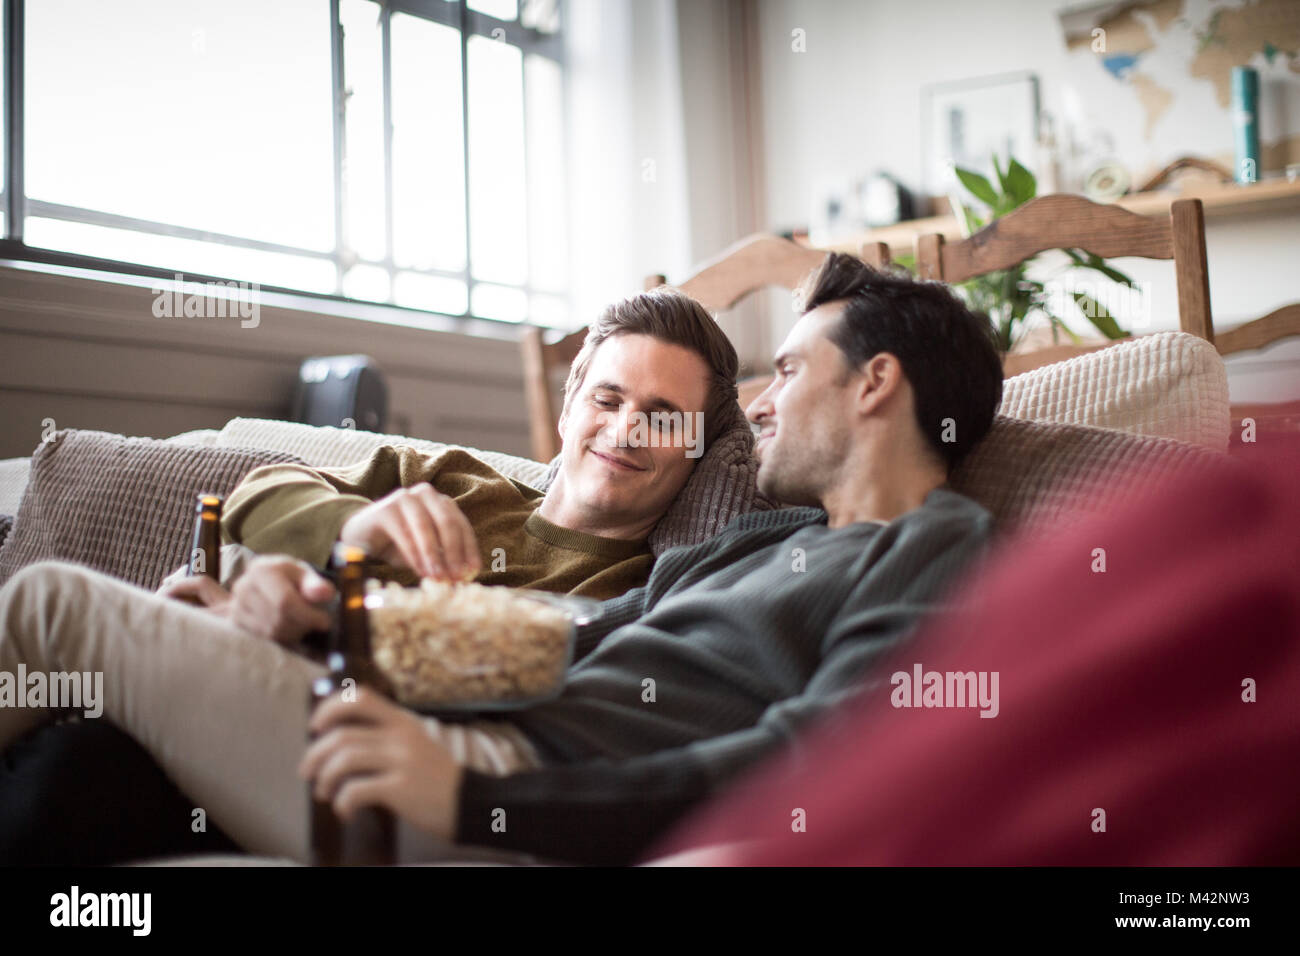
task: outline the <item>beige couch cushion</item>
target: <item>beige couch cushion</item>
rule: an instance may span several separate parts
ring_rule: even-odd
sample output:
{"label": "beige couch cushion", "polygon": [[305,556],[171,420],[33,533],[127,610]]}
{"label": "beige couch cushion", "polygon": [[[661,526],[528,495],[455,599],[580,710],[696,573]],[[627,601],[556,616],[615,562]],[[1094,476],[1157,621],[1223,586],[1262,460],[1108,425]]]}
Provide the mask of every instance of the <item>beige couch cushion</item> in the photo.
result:
{"label": "beige couch cushion", "polygon": [[32,458],[31,474],[12,531],[0,549],[0,585],[25,566],[43,560],[62,560],[82,564],[152,590],[169,571],[184,563],[189,551],[196,493],[227,494],[254,466],[298,460],[277,451],[195,446],[92,431],[62,430],[38,447]]}
{"label": "beige couch cushion", "polygon": [[30,469],[31,458],[14,458],[16,459],[0,460],[0,515],[13,515],[17,513],[27,482]]}
{"label": "beige couch cushion", "polygon": [[1166,332],[1142,336],[1107,348],[1012,377],[1005,382],[1000,414],[1013,418],[1116,429],[1139,435],[1162,436],[1196,444],[1218,451],[1226,451],[1229,437],[1229,411],[1227,373],[1222,359],[1209,341],[1181,332]]}
{"label": "beige couch cushion", "polygon": [[1194,468],[1233,466],[1229,457],[1189,443],[1086,426],[1024,421],[998,416],[989,434],[951,476],[950,486],[983,504],[993,514],[1000,530],[1059,530],[1064,522],[1130,494],[1131,484],[1117,479],[1130,469],[1141,471],[1144,481],[1153,481]]}

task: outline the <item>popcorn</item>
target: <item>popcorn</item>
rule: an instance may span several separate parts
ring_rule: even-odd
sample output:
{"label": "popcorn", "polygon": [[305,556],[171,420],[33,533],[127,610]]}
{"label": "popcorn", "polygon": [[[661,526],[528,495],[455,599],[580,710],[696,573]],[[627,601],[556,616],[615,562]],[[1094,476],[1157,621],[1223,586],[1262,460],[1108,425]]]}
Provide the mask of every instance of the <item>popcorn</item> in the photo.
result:
{"label": "popcorn", "polygon": [[416,589],[370,581],[367,596],[373,662],[393,684],[396,700],[408,706],[483,709],[532,703],[559,693],[571,658],[574,628],[570,613],[504,588],[424,579]]}

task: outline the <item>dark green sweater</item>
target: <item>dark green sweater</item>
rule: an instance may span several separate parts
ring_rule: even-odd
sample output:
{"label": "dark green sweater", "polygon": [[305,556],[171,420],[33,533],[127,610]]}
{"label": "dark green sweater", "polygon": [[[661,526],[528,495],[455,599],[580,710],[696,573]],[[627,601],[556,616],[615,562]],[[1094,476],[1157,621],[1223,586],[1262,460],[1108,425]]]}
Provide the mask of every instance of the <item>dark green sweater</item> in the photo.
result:
{"label": "dark green sweater", "polygon": [[[888,524],[862,523],[829,530],[824,512],[801,507],[737,517],[722,534],[697,546],[673,549],[660,557],[646,586],[604,604],[604,614],[578,634],[580,661],[572,668],[562,697],[509,717],[537,746],[548,766],[499,779],[467,770],[461,789],[457,841],[520,850],[555,859],[594,862],[628,862],[689,809],[861,688],[870,666],[911,632],[922,615],[933,608],[955,574],[985,547],[993,522],[982,506],[944,487],[931,492],[923,505]],[[505,811],[505,830],[492,829],[497,807]]]}

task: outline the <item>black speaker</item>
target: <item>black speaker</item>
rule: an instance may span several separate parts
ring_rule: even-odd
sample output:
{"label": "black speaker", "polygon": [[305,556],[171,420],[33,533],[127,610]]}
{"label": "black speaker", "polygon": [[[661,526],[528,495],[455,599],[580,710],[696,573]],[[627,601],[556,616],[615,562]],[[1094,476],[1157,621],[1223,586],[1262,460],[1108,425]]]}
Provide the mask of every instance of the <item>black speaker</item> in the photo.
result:
{"label": "black speaker", "polygon": [[292,420],[313,425],[326,425],[378,432],[384,431],[387,416],[388,390],[383,374],[373,359],[364,355],[309,357],[300,366],[298,383],[293,404]]}

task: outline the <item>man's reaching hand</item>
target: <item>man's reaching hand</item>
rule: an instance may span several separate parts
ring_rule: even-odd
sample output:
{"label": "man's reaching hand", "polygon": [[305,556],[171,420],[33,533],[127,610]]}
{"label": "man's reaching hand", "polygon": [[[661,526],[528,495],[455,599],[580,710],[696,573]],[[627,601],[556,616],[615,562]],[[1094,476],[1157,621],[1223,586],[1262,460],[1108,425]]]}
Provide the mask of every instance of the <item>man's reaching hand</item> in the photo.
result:
{"label": "man's reaching hand", "polygon": [[427,482],[408,488],[400,488],[352,515],[342,527],[339,538],[342,543],[362,548],[370,555],[395,567],[408,568],[423,576],[447,580],[470,580],[481,570],[481,559],[474,529],[453,499],[437,491]]}

